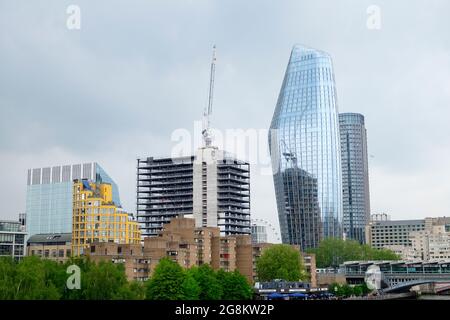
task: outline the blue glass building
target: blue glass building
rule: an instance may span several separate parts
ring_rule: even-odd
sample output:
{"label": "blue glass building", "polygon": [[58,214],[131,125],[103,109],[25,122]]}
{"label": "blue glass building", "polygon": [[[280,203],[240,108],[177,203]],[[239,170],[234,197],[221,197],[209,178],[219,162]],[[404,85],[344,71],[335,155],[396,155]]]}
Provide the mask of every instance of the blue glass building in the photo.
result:
{"label": "blue glass building", "polygon": [[102,182],[111,183],[113,188],[113,199],[114,203],[120,206],[120,202],[118,186],[104,170],[96,163],[87,163],[83,164],[69,165],[32,169],[28,169],[27,184],[26,209],[28,237],[35,234],[54,233],[72,233],[73,179],[88,179],[97,182]]}
{"label": "blue glass building", "polygon": [[279,220],[283,243],[298,244],[302,250],[317,246],[323,237],[342,237],[342,185],[340,139],[336,88],[331,57],[327,53],[300,45],[295,45],[292,50],[270,127],[269,140]]}
{"label": "blue glass building", "polygon": [[370,218],[370,205],[369,182],[368,168],[367,139],[364,116],[357,113],[339,113],[342,158],[341,159],[342,164],[343,204],[343,229],[348,239],[356,240],[361,243],[365,243],[365,227],[369,224]]}

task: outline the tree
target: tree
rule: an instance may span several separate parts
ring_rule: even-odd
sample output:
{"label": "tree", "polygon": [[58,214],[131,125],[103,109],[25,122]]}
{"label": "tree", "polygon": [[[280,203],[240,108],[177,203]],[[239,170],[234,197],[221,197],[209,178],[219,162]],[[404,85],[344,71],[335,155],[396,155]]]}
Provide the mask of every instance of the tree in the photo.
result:
{"label": "tree", "polygon": [[184,298],[183,285],[186,276],[181,266],[168,258],[162,258],[159,262],[155,269],[152,277],[146,282],[146,299],[155,300],[180,300]]}
{"label": "tree", "polygon": [[[53,300],[61,298],[61,289],[54,282],[58,273],[57,262],[48,261],[44,261],[37,257],[31,256],[23,258],[20,262],[13,261],[12,258],[5,258],[0,260],[0,296],[4,299],[25,300],[37,299],[41,300],[48,299]],[[51,266],[54,272],[48,272]]]}
{"label": "tree", "polygon": [[398,255],[393,252],[392,250],[386,249],[382,248],[384,249],[372,249],[372,255],[371,260],[398,260],[400,259]]}
{"label": "tree", "polygon": [[233,272],[226,272],[221,269],[215,274],[222,288],[222,299],[233,300],[247,300],[252,298],[253,294],[253,290],[246,278],[242,275],[236,270]]}
{"label": "tree", "polygon": [[386,249],[374,249],[367,245],[362,245],[353,240],[345,240],[334,238],[329,238],[322,240],[317,248],[308,250],[308,252],[316,254],[316,263],[318,268],[334,267],[335,268],[346,261],[354,261],[361,260],[365,261],[370,260],[399,260],[399,258],[393,251]]}
{"label": "tree", "polygon": [[304,269],[301,257],[299,251],[289,245],[282,244],[274,245],[264,250],[262,254],[258,259],[256,263],[256,270],[259,281],[268,281],[276,279],[282,279],[288,281],[298,281],[305,278]]}
{"label": "tree", "polygon": [[201,290],[201,289],[199,285],[192,274],[191,270],[186,271],[186,276],[182,284],[183,294],[183,299],[190,300],[198,300],[200,296]]}
{"label": "tree", "polygon": [[16,265],[13,259],[9,257],[0,257],[0,300],[14,299],[14,295],[15,269]]}
{"label": "tree", "polygon": [[120,299],[123,297],[120,295],[126,291],[127,281],[123,264],[114,264],[109,261],[101,261],[97,264],[93,263],[90,267],[87,272],[85,272],[81,278],[81,282],[83,294],[83,298],[90,300],[105,300]]}
{"label": "tree", "polygon": [[198,284],[200,288],[200,292],[199,297],[200,300],[216,300],[221,299],[222,295],[222,287],[217,279],[216,275],[213,269],[207,264],[203,264],[198,267],[191,267],[190,272]]}
{"label": "tree", "polygon": [[129,282],[124,286],[121,289],[118,296],[119,296],[124,300],[143,300],[145,297],[145,288],[143,283],[138,281],[133,281]]}

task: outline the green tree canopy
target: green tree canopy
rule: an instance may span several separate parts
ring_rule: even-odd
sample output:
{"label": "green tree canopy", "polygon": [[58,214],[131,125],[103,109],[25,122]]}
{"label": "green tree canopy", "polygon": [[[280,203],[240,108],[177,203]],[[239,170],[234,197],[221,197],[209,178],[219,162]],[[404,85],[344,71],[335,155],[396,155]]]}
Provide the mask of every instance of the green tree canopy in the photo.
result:
{"label": "green tree canopy", "polygon": [[316,257],[316,264],[318,268],[337,267],[346,261],[357,261],[361,260],[365,261],[370,260],[399,260],[399,258],[393,251],[386,249],[374,249],[367,245],[362,245],[353,240],[345,240],[334,238],[328,238],[321,241],[318,247],[314,249],[308,250],[308,252],[315,253]]}
{"label": "green tree canopy", "polygon": [[184,299],[189,300],[198,300],[200,297],[201,289],[199,285],[195,279],[191,271],[189,269],[186,273],[186,276],[182,284],[183,293]]}
{"label": "green tree canopy", "polygon": [[186,277],[184,270],[179,264],[167,258],[162,258],[159,262],[155,269],[152,277],[146,282],[146,299],[155,300],[180,300],[184,299],[183,284]]}
{"label": "green tree canopy", "polygon": [[329,285],[328,290],[332,293],[339,297],[348,297],[352,295],[359,296],[367,295],[370,291],[365,283],[358,285],[351,286],[347,284],[343,284],[333,283]]}
{"label": "green tree canopy", "polygon": [[233,272],[226,272],[220,269],[216,275],[219,282],[222,288],[222,299],[233,300],[247,300],[252,298],[253,294],[253,290],[245,277],[236,270]]}
{"label": "green tree canopy", "polygon": [[82,274],[81,280],[81,284],[83,292],[83,298],[90,300],[101,300],[122,299],[121,293],[126,293],[127,281],[125,274],[124,267],[122,264],[113,264],[112,262],[101,261],[97,264],[93,263],[87,271]]}
{"label": "green tree canopy", "polygon": [[198,284],[200,288],[200,294],[199,296],[200,300],[216,300],[221,299],[222,295],[222,287],[217,278],[214,270],[207,264],[203,264],[198,267],[192,267],[189,271]]}
{"label": "green tree canopy", "polygon": [[12,258],[0,258],[0,299],[12,299],[16,300],[29,299],[37,299],[41,300],[46,299],[53,300],[61,298],[61,291],[53,281],[60,274],[57,269],[57,263],[50,261],[44,261],[37,257],[30,256],[24,258],[19,262],[13,261]]}
{"label": "green tree canopy", "polygon": [[276,279],[282,279],[288,281],[298,281],[307,278],[299,251],[289,245],[282,244],[278,244],[265,249],[262,254],[258,259],[256,263],[256,270],[259,281],[268,281]]}

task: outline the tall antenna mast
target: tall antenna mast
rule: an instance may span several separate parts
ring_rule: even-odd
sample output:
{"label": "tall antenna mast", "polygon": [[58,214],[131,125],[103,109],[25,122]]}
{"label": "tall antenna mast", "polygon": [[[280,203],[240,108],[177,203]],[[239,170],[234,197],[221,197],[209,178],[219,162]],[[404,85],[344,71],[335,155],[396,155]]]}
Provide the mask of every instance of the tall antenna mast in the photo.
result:
{"label": "tall antenna mast", "polygon": [[210,117],[212,113],[213,98],[214,88],[215,70],[216,54],[216,47],[214,44],[213,48],[213,52],[210,73],[210,78],[209,95],[207,108],[205,108],[203,116],[203,128],[202,133],[205,147],[211,146],[212,138],[210,130]]}

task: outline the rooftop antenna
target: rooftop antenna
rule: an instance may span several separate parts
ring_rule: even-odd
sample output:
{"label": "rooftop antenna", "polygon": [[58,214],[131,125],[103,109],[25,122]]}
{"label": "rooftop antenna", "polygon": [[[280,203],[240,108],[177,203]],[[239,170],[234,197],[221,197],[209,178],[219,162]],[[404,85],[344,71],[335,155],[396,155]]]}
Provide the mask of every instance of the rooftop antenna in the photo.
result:
{"label": "rooftop antenna", "polygon": [[205,147],[211,147],[212,138],[210,128],[210,117],[212,113],[213,96],[214,90],[215,67],[216,57],[216,47],[214,44],[213,50],[211,66],[210,73],[210,78],[209,93],[208,104],[204,111],[203,118],[203,128],[202,133]]}

